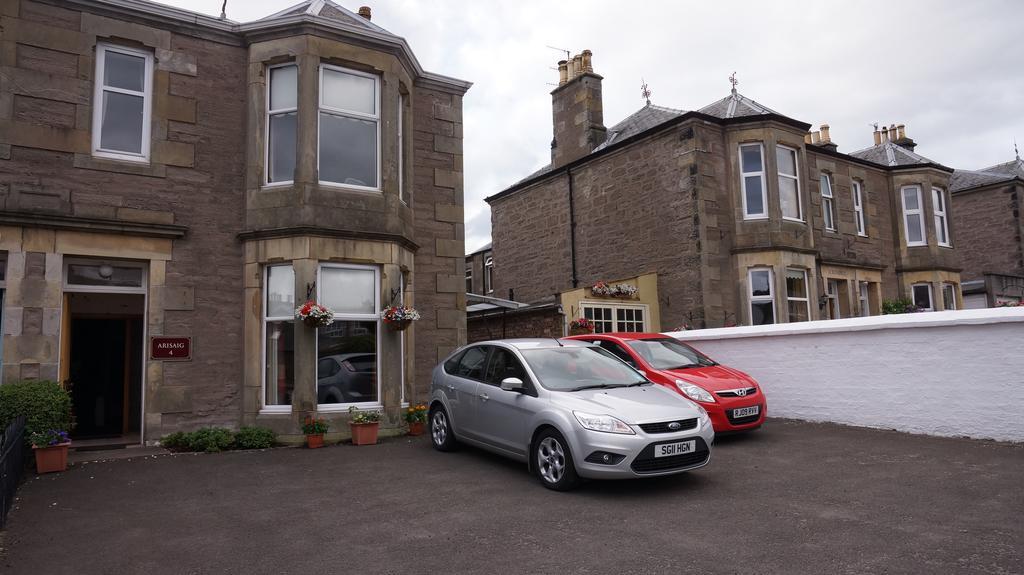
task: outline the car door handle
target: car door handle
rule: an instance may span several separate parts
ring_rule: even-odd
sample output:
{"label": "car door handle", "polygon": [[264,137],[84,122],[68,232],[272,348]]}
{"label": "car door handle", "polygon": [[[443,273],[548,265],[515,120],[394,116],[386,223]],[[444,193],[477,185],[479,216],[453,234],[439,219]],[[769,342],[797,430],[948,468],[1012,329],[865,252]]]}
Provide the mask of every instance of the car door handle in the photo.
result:
{"label": "car door handle", "polygon": [[480,394],[479,397],[480,397],[482,401],[487,401],[489,400],[489,396],[486,394]]}
{"label": "car door handle", "polygon": [[450,390],[448,391],[453,391],[455,390],[455,386],[452,384],[447,384],[446,387]]}

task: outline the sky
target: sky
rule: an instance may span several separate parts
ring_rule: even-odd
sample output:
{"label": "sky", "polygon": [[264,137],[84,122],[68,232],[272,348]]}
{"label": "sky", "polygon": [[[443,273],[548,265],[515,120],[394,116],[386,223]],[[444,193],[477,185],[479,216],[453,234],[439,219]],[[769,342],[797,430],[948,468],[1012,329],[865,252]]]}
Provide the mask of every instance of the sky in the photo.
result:
{"label": "sky", "polygon": [[[366,3],[373,9],[373,22],[406,39],[426,70],[474,82],[464,100],[464,144],[466,249],[470,253],[490,240],[490,211],[484,200],[549,162],[552,133],[550,93],[558,79],[556,64],[566,49],[574,54],[590,48],[595,72],[603,76],[604,123],[608,128],[643,106],[641,83],[647,81],[654,104],[685,110],[698,109],[729,94],[729,75],[736,71],[739,92],[783,114],[817,126],[826,122],[841,153],[871,146],[873,125],[906,124],[907,135],[918,143],[917,152],[946,166],[975,170],[1014,159],[1014,138],[1024,147],[1024,39],[1018,34],[1024,17],[1023,0],[833,0],[632,1],[438,0],[366,0],[360,3],[338,1],[353,12]],[[260,18],[298,3],[290,0],[227,0],[227,17],[242,22]],[[220,14],[222,0],[161,0],[168,4],[216,16]]]}

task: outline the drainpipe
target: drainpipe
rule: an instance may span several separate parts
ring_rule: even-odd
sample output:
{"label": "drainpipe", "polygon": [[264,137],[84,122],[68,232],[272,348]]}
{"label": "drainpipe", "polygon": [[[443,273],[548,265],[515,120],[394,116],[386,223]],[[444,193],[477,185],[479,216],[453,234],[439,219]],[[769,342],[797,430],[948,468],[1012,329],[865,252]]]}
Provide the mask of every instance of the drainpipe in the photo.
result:
{"label": "drainpipe", "polygon": [[569,214],[570,218],[570,246],[571,268],[571,283],[574,290],[578,287],[578,283],[576,256],[576,242],[575,237],[576,225],[576,221],[574,209],[574,196],[573,177],[571,169],[567,169],[568,185]]}

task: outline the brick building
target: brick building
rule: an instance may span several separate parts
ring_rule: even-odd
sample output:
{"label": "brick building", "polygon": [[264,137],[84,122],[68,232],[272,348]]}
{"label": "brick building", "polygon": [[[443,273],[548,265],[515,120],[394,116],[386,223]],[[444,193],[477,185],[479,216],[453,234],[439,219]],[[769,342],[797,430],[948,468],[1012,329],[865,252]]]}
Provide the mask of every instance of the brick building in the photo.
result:
{"label": "brick building", "polygon": [[[737,92],[695,111],[674,110],[649,103],[610,129],[603,125],[602,77],[594,72],[589,51],[559,63],[560,83],[552,92],[554,134],[550,164],[487,200],[491,207],[495,293],[514,291],[517,302],[556,301],[569,319],[583,316],[596,321],[598,331],[669,330],[686,324],[696,327],[767,323],[878,314],[883,300],[905,297],[930,310],[960,307],[960,280],[956,230],[949,218],[948,193],[953,170],[917,154],[902,125],[874,131],[875,146],[849,154],[839,152],[826,124],[812,134],[811,125],[779,113]],[[599,282],[620,285],[613,296],[592,288]]]}
{"label": "brick building", "polygon": [[[328,0],[307,1],[256,22],[237,23],[142,0],[3,0],[0,94],[0,245],[3,261],[2,382],[36,378],[60,380],[71,388],[79,436],[118,436],[127,441],[154,440],[171,431],[214,425],[260,424],[297,438],[302,417],[317,412],[343,433],[349,405],[384,408],[388,426],[396,426],[401,403],[422,398],[437,358],[465,341],[463,289],[462,97],[469,83],[422,70],[406,41],[372,22],[369,7],[354,13]],[[393,331],[381,325],[380,308],[402,301],[416,305],[424,318],[406,332]],[[294,321],[294,309],[307,298],[319,300],[335,311],[334,325],[317,330]],[[190,361],[153,360],[152,337],[180,336],[177,345],[191,347]]]}
{"label": "brick building", "polygon": [[1024,195],[1024,163],[1018,154],[1014,160],[977,171],[959,169],[954,172],[950,186],[953,221],[959,233],[965,308],[989,307],[1010,302],[1019,304],[1024,301],[1024,211],[1021,206]]}

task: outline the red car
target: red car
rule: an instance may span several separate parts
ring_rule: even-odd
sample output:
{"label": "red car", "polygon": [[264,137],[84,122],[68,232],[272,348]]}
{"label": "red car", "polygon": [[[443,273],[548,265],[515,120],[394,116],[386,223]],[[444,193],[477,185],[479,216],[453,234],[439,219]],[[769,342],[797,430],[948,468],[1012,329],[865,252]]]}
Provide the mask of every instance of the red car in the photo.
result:
{"label": "red car", "polygon": [[763,391],[753,378],[744,373],[717,363],[693,348],[664,334],[646,333],[605,333],[572,336],[565,339],[582,340],[595,343],[641,371],[653,382],[667,387],[698,403],[708,412],[716,433],[753,430],[761,426],[765,420],[767,405]]}

